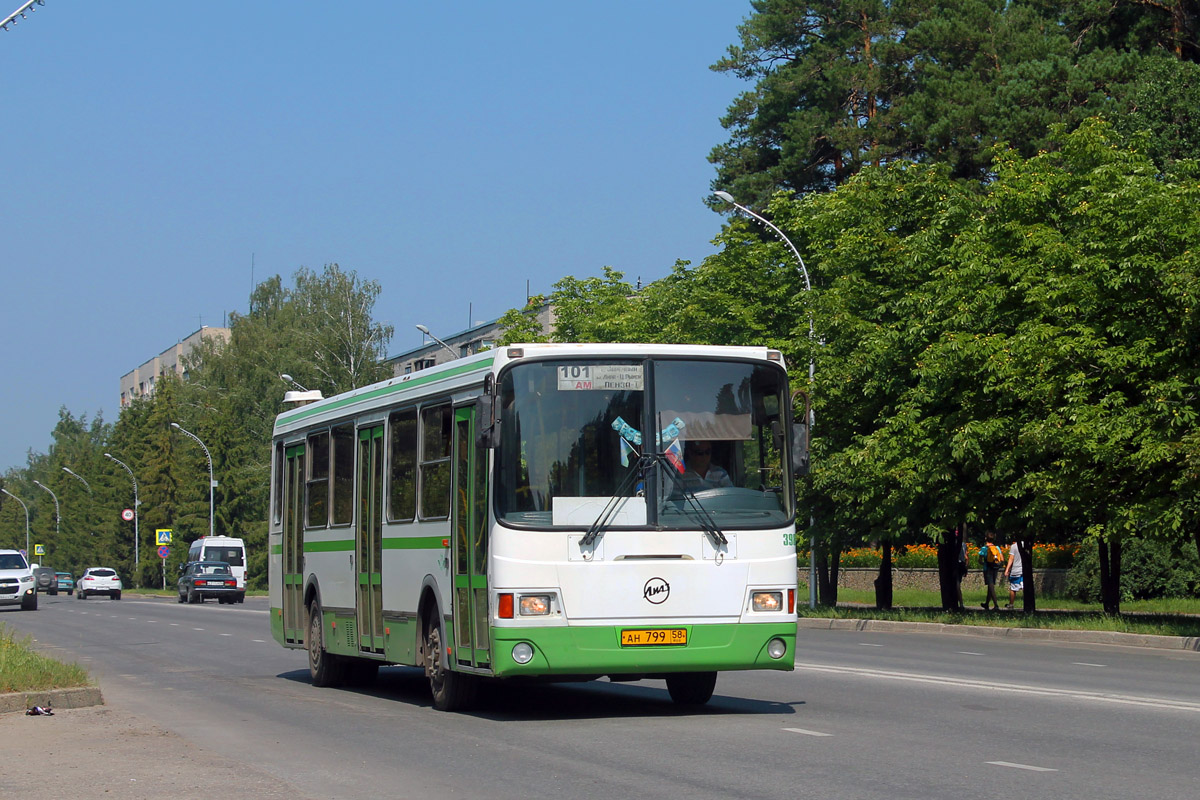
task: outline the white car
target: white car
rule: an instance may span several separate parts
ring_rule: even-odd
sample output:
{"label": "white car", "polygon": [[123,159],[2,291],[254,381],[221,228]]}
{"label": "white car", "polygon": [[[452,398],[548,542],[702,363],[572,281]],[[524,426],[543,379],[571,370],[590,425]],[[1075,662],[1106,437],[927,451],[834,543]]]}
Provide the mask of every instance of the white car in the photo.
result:
{"label": "white car", "polygon": [[111,568],[99,567],[87,568],[76,585],[76,598],[85,599],[89,596],[101,594],[106,595],[115,600],[121,600],[122,584],[117,572]]}
{"label": "white car", "polygon": [[22,610],[37,610],[37,591],[33,572],[24,555],[18,550],[0,549],[0,605],[11,605],[20,604]]}

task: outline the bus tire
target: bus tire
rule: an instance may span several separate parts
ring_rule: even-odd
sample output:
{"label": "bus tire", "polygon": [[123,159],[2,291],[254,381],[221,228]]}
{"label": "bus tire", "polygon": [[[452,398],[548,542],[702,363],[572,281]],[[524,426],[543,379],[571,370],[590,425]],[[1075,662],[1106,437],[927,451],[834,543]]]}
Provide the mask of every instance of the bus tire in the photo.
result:
{"label": "bus tire", "polygon": [[474,701],[477,690],[477,682],[474,676],[453,672],[443,660],[443,630],[436,621],[430,621],[427,627],[425,641],[425,672],[430,684],[434,709],[441,711],[454,711],[468,708]]}
{"label": "bus tire", "polygon": [[667,675],[666,680],[667,686],[670,696],[675,703],[681,705],[702,705],[707,703],[713,695],[717,676],[717,672],[697,672],[695,673],[677,673]]}
{"label": "bus tire", "polygon": [[329,653],[324,649],[323,638],[323,617],[319,603],[315,601],[310,607],[308,634],[306,642],[309,658],[309,668],[312,684],[317,687],[339,687],[344,681],[345,668],[344,661],[338,656]]}

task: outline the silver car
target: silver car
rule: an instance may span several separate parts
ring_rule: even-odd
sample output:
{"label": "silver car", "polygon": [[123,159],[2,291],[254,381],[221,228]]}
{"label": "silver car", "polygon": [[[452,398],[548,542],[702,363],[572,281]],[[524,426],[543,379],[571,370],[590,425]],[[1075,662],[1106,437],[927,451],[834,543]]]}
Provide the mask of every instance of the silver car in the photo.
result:
{"label": "silver car", "polygon": [[110,568],[101,567],[87,568],[76,584],[76,597],[81,600],[94,595],[106,595],[115,600],[120,600],[123,586],[116,571]]}
{"label": "silver car", "polygon": [[0,605],[20,604],[22,610],[37,610],[38,598],[34,575],[25,557],[20,551],[9,549],[0,549]]}

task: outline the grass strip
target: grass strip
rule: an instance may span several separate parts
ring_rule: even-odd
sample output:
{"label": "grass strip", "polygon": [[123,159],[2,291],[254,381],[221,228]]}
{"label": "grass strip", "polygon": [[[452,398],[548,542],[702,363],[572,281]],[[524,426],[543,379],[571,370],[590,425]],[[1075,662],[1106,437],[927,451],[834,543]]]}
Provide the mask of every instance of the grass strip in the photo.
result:
{"label": "grass strip", "polygon": [[30,637],[17,641],[7,626],[0,622],[0,693],[39,691],[90,686],[94,683],[87,671],[77,664],[67,664],[36,652],[29,647]]}
{"label": "grass strip", "polygon": [[[838,589],[838,608],[800,606],[798,610],[801,617],[846,619],[872,619],[999,627],[1102,631],[1189,637],[1200,637],[1200,616],[1196,616],[1198,603],[1190,599],[1122,603],[1122,614],[1108,616],[1096,607],[1052,597],[1038,599],[1039,610],[1032,614],[1023,613],[1019,596],[1014,610],[984,611],[980,606],[984,593],[964,592],[965,611],[949,612],[941,610],[939,593],[908,589],[895,592],[891,611],[874,609],[874,591]],[[1007,603],[1007,591],[1000,602]]]}

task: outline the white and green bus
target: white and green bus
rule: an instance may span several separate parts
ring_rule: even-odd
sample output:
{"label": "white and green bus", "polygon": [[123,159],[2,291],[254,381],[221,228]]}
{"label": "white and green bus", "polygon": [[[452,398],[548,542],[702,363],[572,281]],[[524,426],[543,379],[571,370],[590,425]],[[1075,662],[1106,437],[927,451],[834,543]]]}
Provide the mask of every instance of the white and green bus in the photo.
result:
{"label": "white and green bus", "polygon": [[528,344],[492,350],[288,410],[276,418],[268,553],[272,634],[284,647],[307,649],[314,685],[369,680],[384,664],[424,667],[437,709],[466,708],[481,681],[513,678],[663,680],[676,703],[707,703],[719,670],[794,669],[796,566],[791,412],[787,376],[781,353],[766,348],[643,344]]}

